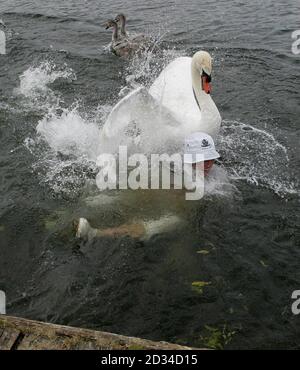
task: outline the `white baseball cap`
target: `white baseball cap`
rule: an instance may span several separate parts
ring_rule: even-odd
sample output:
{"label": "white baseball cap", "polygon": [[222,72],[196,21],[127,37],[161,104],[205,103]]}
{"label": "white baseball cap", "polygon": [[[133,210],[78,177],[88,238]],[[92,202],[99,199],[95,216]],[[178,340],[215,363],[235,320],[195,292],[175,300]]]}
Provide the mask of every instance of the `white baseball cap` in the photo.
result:
{"label": "white baseball cap", "polygon": [[185,158],[184,161],[186,163],[196,163],[200,161],[196,157],[197,154],[202,155],[205,161],[210,160],[216,159],[220,157],[220,155],[215,149],[215,145],[213,140],[211,136],[205,133],[201,132],[195,132],[185,138],[184,154],[188,154],[193,156],[190,158]]}

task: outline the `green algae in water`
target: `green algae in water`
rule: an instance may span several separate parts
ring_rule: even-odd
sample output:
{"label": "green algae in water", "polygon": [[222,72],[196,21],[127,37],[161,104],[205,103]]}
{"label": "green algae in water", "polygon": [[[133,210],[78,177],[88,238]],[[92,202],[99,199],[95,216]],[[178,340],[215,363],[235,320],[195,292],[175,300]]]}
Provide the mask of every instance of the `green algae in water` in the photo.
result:
{"label": "green algae in water", "polygon": [[192,289],[199,294],[202,294],[203,293],[203,289],[206,285],[207,286],[211,284],[211,282],[199,281],[194,281],[192,284]]}
{"label": "green algae in water", "polygon": [[269,266],[262,260],[260,260],[260,264],[264,267],[266,268]]}
{"label": "green algae in water", "polygon": [[210,251],[204,249],[202,250],[197,251],[197,255],[198,254],[206,255],[210,253]]}
{"label": "green algae in water", "polygon": [[236,333],[236,331],[229,330],[226,324],[221,328],[222,329],[213,327],[206,325],[205,328],[207,333],[205,336],[201,336],[201,340],[203,345],[208,348],[219,350],[223,350],[226,345],[230,343]]}

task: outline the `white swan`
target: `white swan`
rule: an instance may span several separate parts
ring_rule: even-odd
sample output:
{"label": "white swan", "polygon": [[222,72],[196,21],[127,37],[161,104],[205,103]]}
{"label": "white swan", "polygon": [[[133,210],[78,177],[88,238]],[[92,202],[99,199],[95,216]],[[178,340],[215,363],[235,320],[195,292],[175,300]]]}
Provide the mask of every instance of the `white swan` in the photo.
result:
{"label": "white swan", "polygon": [[204,132],[215,138],[219,131],[221,123],[221,116],[210,94],[210,82],[212,70],[212,59],[208,52],[199,51],[192,57],[180,57],[171,62],[160,74],[148,91],[144,88],[138,88],[122,99],[112,110],[103,128],[100,146],[114,150],[120,145],[130,145],[130,142],[147,152],[155,150],[166,149],[166,143],[174,142],[173,148],[182,145],[184,137],[193,132],[198,131]]}
{"label": "white swan", "polygon": [[210,86],[212,69],[212,59],[209,53],[202,51],[198,51],[192,58],[188,57],[182,57],[178,58],[169,64],[161,73],[150,88],[149,93],[175,116],[176,120],[181,124],[182,128],[187,134],[194,131],[201,131],[211,135],[214,139],[219,131],[221,124],[221,116],[210,94],[211,90]]}

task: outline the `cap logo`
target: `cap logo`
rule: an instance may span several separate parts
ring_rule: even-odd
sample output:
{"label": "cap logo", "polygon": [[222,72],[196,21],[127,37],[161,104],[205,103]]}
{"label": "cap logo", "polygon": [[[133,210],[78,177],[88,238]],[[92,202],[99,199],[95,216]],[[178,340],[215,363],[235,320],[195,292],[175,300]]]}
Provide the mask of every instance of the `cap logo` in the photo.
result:
{"label": "cap logo", "polygon": [[209,147],[210,146],[209,142],[205,139],[203,139],[202,142],[201,146],[204,147]]}

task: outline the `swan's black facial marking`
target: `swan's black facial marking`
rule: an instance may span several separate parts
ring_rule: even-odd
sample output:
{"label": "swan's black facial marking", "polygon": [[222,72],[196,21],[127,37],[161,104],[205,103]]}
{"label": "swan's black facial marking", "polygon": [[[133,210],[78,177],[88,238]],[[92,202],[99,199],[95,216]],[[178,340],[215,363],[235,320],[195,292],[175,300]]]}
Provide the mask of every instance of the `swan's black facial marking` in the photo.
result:
{"label": "swan's black facial marking", "polygon": [[203,69],[202,71],[202,75],[200,76],[205,77],[206,77],[206,81],[209,83],[211,83],[212,79],[211,75],[207,74]]}
{"label": "swan's black facial marking", "polygon": [[206,94],[210,94],[211,92],[211,79],[212,81],[211,75],[207,74],[204,70],[202,70],[201,79],[202,86],[202,90],[205,91]]}

